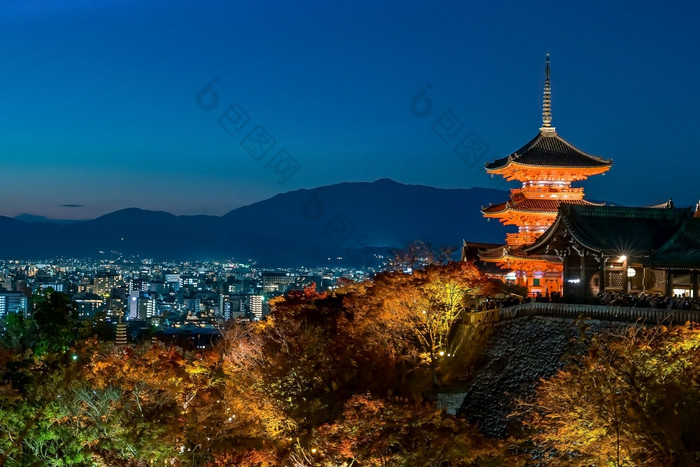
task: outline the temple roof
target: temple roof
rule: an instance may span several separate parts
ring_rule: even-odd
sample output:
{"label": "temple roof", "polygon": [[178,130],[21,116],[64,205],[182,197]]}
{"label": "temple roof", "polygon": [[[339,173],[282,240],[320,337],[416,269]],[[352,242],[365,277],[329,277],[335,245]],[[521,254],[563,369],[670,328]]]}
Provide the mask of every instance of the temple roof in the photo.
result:
{"label": "temple roof", "polygon": [[462,256],[462,261],[472,261],[481,272],[487,274],[502,274],[505,272],[493,262],[486,262],[481,260],[480,255],[483,251],[487,251],[499,248],[505,245],[499,244],[467,241],[463,241]]}
{"label": "temple roof", "polygon": [[700,268],[700,218],[696,217],[690,219],[686,219],[673,236],[646,261],[646,265],[669,268],[673,267],[684,268]]}
{"label": "temple roof", "polygon": [[633,260],[645,264],[661,266],[685,265],[700,269],[700,218],[693,217],[692,209],[662,208],[636,208],[612,206],[585,206],[562,204],[557,219],[551,227],[530,246],[522,248],[529,254],[552,254],[552,249],[562,248],[574,242],[591,251],[607,255],[624,255]]}
{"label": "temple roof", "polygon": [[549,199],[545,198],[539,199],[522,198],[515,200],[509,200],[505,202],[489,206],[481,210],[483,214],[492,214],[504,212],[511,210],[527,212],[557,213],[560,205],[563,203],[581,205],[600,205],[584,200],[573,200]]}
{"label": "temple roof", "polygon": [[480,259],[485,262],[506,262],[510,260],[533,261],[545,261],[553,263],[560,263],[561,259],[554,255],[535,255],[529,254],[522,248],[515,248],[506,244],[493,248],[481,250],[477,253]]}
{"label": "temple roof", "polygon": [[511,164],[516,164],[530,166],[536,166],[570,168],[595,168],[610,167],[613,161],[585,153],[562,138],[554,130],[549,131],[542,131],[534,138],[520,149],[508,156],[485,164],[487,171],[497,170],[506,167]]}

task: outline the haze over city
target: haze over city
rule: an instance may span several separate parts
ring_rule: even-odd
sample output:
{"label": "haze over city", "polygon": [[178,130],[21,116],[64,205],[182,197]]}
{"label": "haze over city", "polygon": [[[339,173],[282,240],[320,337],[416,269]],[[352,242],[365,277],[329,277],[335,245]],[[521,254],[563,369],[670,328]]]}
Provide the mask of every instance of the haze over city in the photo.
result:
{"label": "haze over city", "polygon": [[[587,197],[632,205],[659,203],[673,197],[679,206],[697,202],[696,180],[699,167],[697,130],[700,95],[695,79],[700,73],[695,48],[699,41],[696,4],[660,5],[654,2],[588,2],[576,5],[546,2],[505,2],[494,4],[404,2],[400,3],[355,2],[351,4],[254,2],[109,1],[6,1],[0,8],[0,49],[3,65],[0,75],[0,145],[3,180],[0,214],[12,217],[22,214],[62,219],[87,219],[130,206],[182,214],[223,214],[234,208],[291,190],[348,181],[371,181],[386,177],[400,182],[450,188],[507,186],[485,174],[482,163],[509,155],[536,134],[539,129],[545,52],[551,53],[553,125],[561,135],[589,153],[613,159],[612,171],[586,182]],[[247,134],[260,125],[276,143],[259,161],[242,146]],[[472,131],[486,148],[479,158],[466,163],[453,153],[454,143]],[[450,109],[463,125],[454,142],[443,142],[431,125]],[[229,134],[217,120],[234,103],[250,118],[241,133]],[[269,161],[283,149],[299,166],[282,184]],[[217,109],[208,112],[197,105],[197,94],[210,82],[221,100]],[[419,117],[410,111],[411,100],[424,88],[434,108],[429,116]]]}

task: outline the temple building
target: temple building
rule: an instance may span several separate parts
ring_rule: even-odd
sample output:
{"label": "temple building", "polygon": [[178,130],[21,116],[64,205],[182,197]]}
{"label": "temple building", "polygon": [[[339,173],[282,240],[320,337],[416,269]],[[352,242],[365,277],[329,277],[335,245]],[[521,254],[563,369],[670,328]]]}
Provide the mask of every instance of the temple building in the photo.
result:
{"label": "temple building", "polygon": [[[552,125],[550,71],[549,54],[546,59],[542,119],[542,126],[539,132],[532,140],[510,155],[486,164],[487,173],[504,177],[509,181],[518,180],[522,185],[518,188],[511,189],[510,200],[483,208],[482,212],[485,217],[497,219],[505,225],[516,225],[519,231],[507,235],[506,244],[479,250],[477,254],[480,262],[500,267],[504,275],[508,273],[515,278],[516,284],[526,287],[530,295],[561,293],[563,285],[563,262],[560,256],[546,251],[529,251],[524,248],[531,245],[554,223],[561,205],[600,206],[584,199],[583,187],[572,187],[572,182],[582,181],[593,175],[601,174],[610,169],[612,161],[583,152],[561,137]],[[468,260],[470,247],[466,241],[463,250],[463,260]]]}
{"label": "temple building", "polygon": [[670,297],[677,296],[698,297],[700,281],[700,203],[694,208],[674,208],[672,202],[654,207],[590,206],[562,204],[556,222],[533,244],[523,248],[523,253],[529,255],[555,256],[561,259],[563,266],[563,295],[569,300],[584,302],[592,300],[602,291],[656,294]]}

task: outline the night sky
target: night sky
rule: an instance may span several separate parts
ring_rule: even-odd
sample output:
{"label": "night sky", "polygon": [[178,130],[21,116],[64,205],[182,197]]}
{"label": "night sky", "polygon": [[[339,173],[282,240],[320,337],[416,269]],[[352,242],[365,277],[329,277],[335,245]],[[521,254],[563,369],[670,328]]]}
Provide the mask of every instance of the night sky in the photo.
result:
{"label": "night sky", "polygon": [[[700,77],[698,5],[668,2],[552,2],[355,2],[182,1],[80,0],[66,1],[4,0],[0,6],[0,141],[2,179],[0,215],[14,216],[24,213],[59,218],[90,218],[125,207],[165,210],[178,214],[223,214],[229,210],[286,191],[346,181],[371,181],[386,177],[405,183],[450,187],[505,187],[485,174],[483,162],[508,155],[535,136],[540,125],[545,52],[552,52],[553,123],[559,134],[583,150],[614,160],[611,171],[584,182],[588,198],[638,205],[660,202],[672,197],[680,205],[698,201]],[[453,150],[464,137],[482,147],[460,160]],[[429,109],[421,98],[411,112],[411,99],[428,85]],[[209,92],[198,93],[211,81],[218,100]],[[439,118],[453,115],[451,130]]]}

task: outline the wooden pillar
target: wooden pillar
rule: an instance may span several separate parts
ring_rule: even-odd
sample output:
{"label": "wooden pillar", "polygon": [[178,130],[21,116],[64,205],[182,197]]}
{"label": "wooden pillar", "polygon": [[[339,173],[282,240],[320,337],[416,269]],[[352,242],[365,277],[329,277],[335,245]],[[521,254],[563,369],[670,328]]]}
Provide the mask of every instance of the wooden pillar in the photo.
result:
{"label": "wooden pillar", "polygon": [[599,261],[599,266],[600,286],[599,288],[601,293],[605,291],[606,269],[605,269],[607,258],[606,258],[601,254]]}
{"label": "wooden pillar", "polygon": [[586,266],[585,249],[579,254],[580,258],[580,276],[581,296],[584,302],[586,300],[588,293],[588,287],[586,273]]}
{"label": "wooden pillar", "polygon": [[561,293],[562,297],[566,297],[570,296],[571,284],[566,281],[569,275],[568,269],[569,257],[568,255],[561,255],[563,268],[562,272],[562,276]]}
{"label": "wooden pillar", "polygon": [[622,291],[623,293],[627,293],[629,292],[629,288],[628,267],[628,261],[627,259],[623,262],[622,273]]}
{"label": "wooden pillar", "polygon": [[673,280],[674,280],[672,271],[666,271],[666,288],[665,295],[670,298],[673,294]]}
{"label": "wooden pillar", "polygon": [[692,295],[693,299],[697,299],[698,297],[700,278],[700,274],[696,271],[692,273]]}

